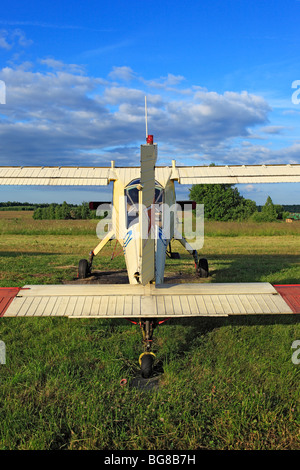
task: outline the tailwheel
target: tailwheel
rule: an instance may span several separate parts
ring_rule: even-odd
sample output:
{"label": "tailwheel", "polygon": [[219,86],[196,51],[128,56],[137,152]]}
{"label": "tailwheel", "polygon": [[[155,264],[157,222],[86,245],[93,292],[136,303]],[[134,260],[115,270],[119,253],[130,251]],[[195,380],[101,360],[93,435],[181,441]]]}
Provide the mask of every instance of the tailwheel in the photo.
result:
{"label": "tailwheel", "polygon": [[139,361],[141,368],[141,374],[143,378],[149,378],[152,374],[154,360],[155,356],[154,353],[150,352],[146,352],[140,355]]}
{"label": "tailwheel", "polygon": [[153,331],[157,325],[156,320],[148,319],[150,320],[141,320],[140,324],[143,333],[144,353],[140,354],[139,361],[141,368],[141,373],[143,378],[149,378],[152,373],[155,354],[151,352],[151,350],[153,339]]}
{"label": "tailwheel", "polygon": [[83,279],[87,278],[90,272],[89,265],[88,261],[86,259],[82,259],[79,261],[78,270],[78,277],[79,279]]}

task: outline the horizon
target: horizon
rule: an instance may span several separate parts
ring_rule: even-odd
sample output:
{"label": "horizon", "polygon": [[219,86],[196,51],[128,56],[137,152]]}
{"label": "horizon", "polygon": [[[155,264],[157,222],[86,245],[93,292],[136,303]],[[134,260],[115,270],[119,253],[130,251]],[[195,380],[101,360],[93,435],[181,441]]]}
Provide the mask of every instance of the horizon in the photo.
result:
{"label": "horizon", "polygon": [[[68,205],[73,206],[79,206],[83,204],[95,203],[103,204],[108,203],[112,203],[112,200],[108,200],[96,201],[84,201],[75,204],[71,202],[65,201],[61,203],[53,202],[38,202],[18,201],[12,200],[4,201],[0,201],[0,209],[1,211],[1,207],[16,207],[24,205],[33,206],[50,205],[54,204],[57,205],[61,205],[66,202]],[[295,206],[300,208],[300,204],[295,203],[293,204],[280,204],[274,203],[273,199],[272,202],[275,205],[280,205],[284,208],[290,206]],[[193,202],[193,200],[187,199],[183,201],[179,200],[175,202],[184,202],[189,203]],[[257,208],[261,208],[265,204],[259,205],[261,204],[256,204]],[[13,204],[10,206],[2,206],[2,204],[7,204],[9,203]],[[90,210],[94,210],[96,209],[92,209]]]}

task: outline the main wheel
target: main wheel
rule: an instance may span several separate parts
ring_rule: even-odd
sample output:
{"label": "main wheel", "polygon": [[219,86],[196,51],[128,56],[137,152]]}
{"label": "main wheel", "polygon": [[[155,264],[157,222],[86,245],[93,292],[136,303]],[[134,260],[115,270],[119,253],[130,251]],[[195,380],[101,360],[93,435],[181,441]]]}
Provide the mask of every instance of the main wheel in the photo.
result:
{"label": "main wheel", "polygon": [[199,261],[198,265],[198,269],[199,277],[206,278],[208,277],[209,273],[208,266],[208,262],[206,258],[201,258]]}
{"label": "main wheel", "polygon": [[152,369],[154,358],[155,357],[151,354],[146,354],[148,353],[144,354],[143,354],[141,358],[141,373],[143,378],[148,378],[150,377],[152,373]]}
{"label": "main wheel", "polygon": [[81,259],[79,262],[78,271],[78,275],[79,279],[84,279],[88,277],[89,273],[89,265],[87,260],[85,259]]}

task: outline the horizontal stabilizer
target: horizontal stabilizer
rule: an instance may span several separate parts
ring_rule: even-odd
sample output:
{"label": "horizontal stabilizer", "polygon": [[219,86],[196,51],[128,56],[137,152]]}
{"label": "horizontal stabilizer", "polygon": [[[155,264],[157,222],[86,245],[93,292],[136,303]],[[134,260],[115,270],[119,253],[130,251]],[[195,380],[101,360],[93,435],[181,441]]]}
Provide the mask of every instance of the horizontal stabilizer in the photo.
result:
{"label": "horizontal stabilizer", "polygon": [[147,286],[126,284],[86,285],[27,285],[19,291],[6,310],[5,317],[18,316],[67,316],[73,318],[124,318],[131,317],[140,318],[204,316],[219,316],[261,314],[291,314],[293,311],[273,286],[267,283],[193,284],[162,284],[158,286],[148,284]]}

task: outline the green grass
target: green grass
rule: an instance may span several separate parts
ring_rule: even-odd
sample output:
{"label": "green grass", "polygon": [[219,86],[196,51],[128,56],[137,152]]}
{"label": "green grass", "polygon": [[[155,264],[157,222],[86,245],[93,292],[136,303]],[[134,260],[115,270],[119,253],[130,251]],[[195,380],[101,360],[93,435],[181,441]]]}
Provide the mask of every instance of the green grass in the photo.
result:
{"label": "green grass", "polygon": [[[133,386],[138,370],[138,358],[142,350],[140,328],[124,320],[45,318],[2,318],[0,322],[0,339],[6,344],[6,365],[0,365],[0,449],[102,449],[119,450],[276,449],[300,449],[300,422],[299,391],[300,366],[292,363],[292,342],[300,339],[300,327],[298,316],[256,316],[252,317],[185,319],[170,320],[156,330],[154,348],[157,363],[163,367],[158,389],[143,389]],[[237,237],[228,236],[229,225],[223,223],[218,236],[206,234],[203,253],[209,260],[211,276],[202,282],[225,282],[266,281],[274,283],[300,283],[300,242],[295,223],[292,233],[285,233],[285,224],[273,226],[280,234],[271,233],[271,227],[243,227]],[[76,277],[78,259],[85,257],[98,242],[93,232],[85,235],[80,230],[90,230],[89,221],[85,225],[72,227],[74,237],[52,234],[52,222],[43,221],[45,234],[37,233],[37,226],[30,228],[30,219],[23,219],[27,230],[23,233],[12,233],[6,217],[0,241],[0,286],[21,286],[27,283],[59,283]],[[167,260],[166,273],[190,273],[192,282],[199,282],[195,276],[191,257],[184,253],[181,246],[175,242],[173,251],[181,251],[181,260]],[[95,269],[124,269],[125,265],[122,255],[111,262],[112,242],[95,261]],[[68,230],[68,222],[60,221],[60,230]],[[126,386],[119,385],[122,378],[129,380]],[[254,230],[265,230],[267,234],[257,234]]]}

